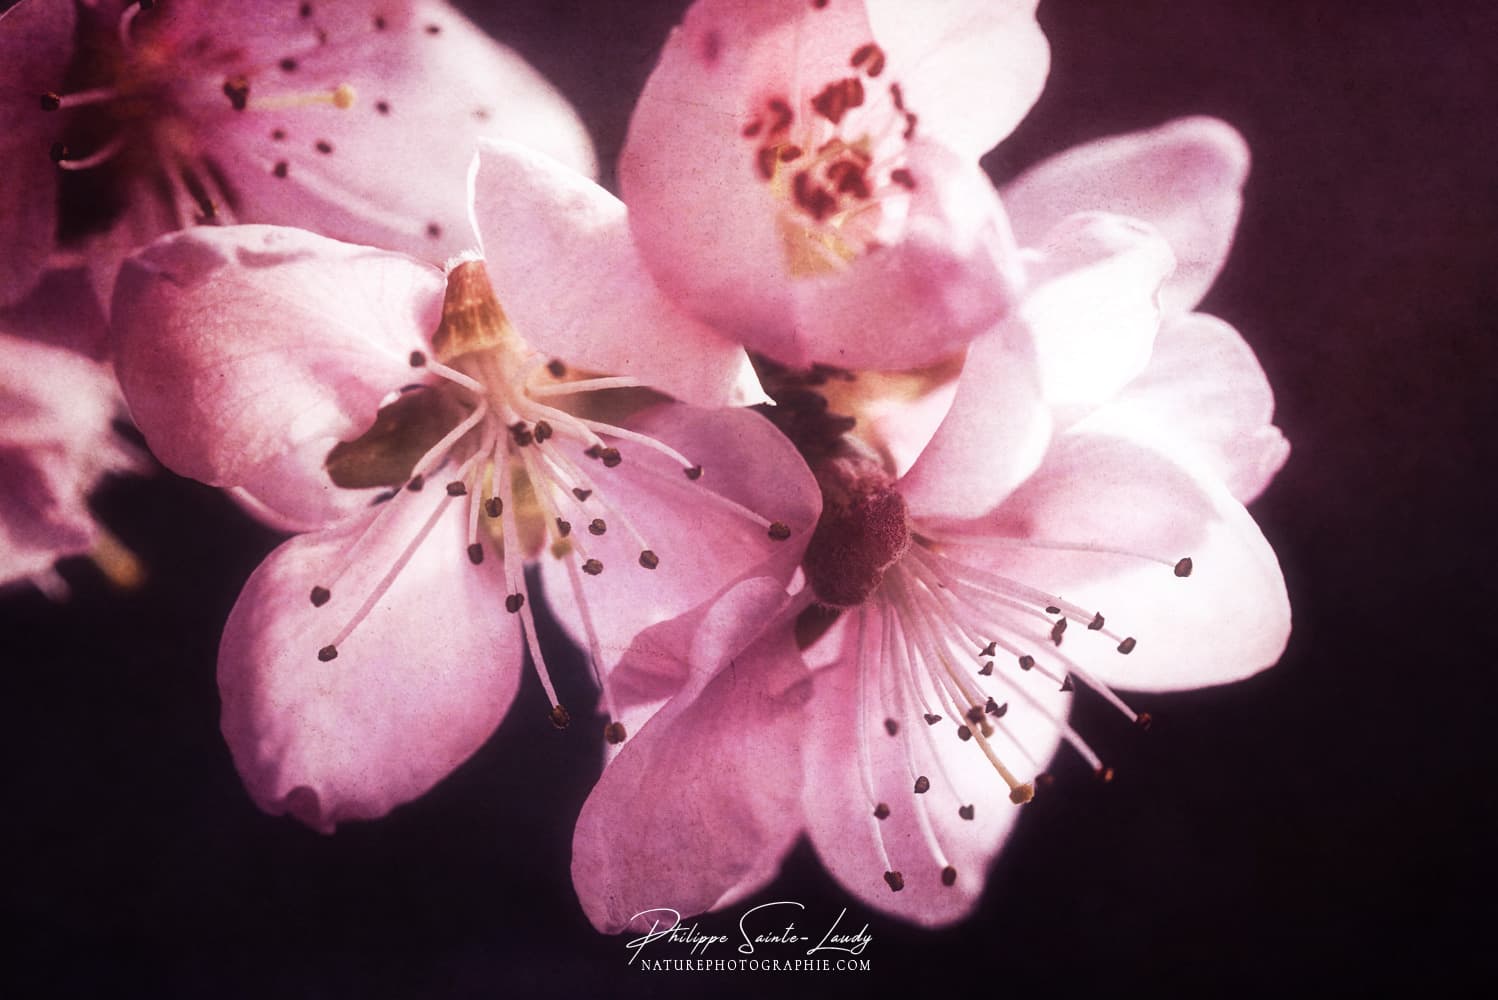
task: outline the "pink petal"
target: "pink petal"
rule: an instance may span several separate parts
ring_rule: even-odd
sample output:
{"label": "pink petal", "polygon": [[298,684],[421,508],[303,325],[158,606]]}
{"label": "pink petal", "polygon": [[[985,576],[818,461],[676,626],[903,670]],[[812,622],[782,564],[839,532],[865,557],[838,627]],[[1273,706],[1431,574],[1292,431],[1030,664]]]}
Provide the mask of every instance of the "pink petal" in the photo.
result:
{"label": "pink petal", "polygon": [[122,272],[114,304],[117,371],[132,413],[156,455],[176,472],[218,486],[244,486],[264,497],[281,496],[288,516],[303,517],[323,507],[331,485],[321,462],[334,441],[354,438],[372,422],[382,398],[412,379],[409,358],[436,328],[443,291],[441,272],[399,255],[339,243],[301,231],[268,227],[201,227],[160,241],[131,261]]}
{"label": "pink petal", "polygon": [[[616,468],[592,472],[600,492],[576,508],[604,519],[607,533],[597,537],[587,531],[588,520],[570,513],[573,533],[587,554],[602,561],[605,570],[596,577],[582,577],[576,590],[563,561],[544,554],[538,559],[546,591],[559,620],[580,644],[589,645],[580,607],[585,604],[599,643],[605,669],[613,669],[627,649],[632,653],[611,682],[621,686],[621,698],[637,687],[642,698],[668,695],[686,652],[665,633],[649,633],[654,639],[637,639],[645,630],[691,611],[743,576],[768,576],[789,583],[821,510],[820,491],[796,450],[760,414],[742,410],[704,410],[667,403],[630,420],[629,428],[673,447],[705,468],[699,481],[688,480],[679,463],[630,441],[617,442],[624,461]],[[765,526],[711,499],[718,495],[769,520],[783,522],[792,532],[784,541],[770,538]],[[641,545],[626,524],[631,522],[660,563],[651,571],[640,566]]]}
{"label": "pink petal", "polygon": [[[590,175],[597,167],[585,129],[561,95],[518,56],[489,38],[444,3],[419,0],[412,3],[314,3],[312,18],[299,18],[296,4],[286,4],[276,16],[251,7],[240,13],[243,34],[228,36],[220,5],[195,5],[178,30],[185,39],[206,27],[215,38],[234,37],[240,68],[250,83],[250,109],[236,113],[221,92],[223,76],[206,69],[191,83],[202,91],[183,99],[197,107],[198,147],[219,165],[241,201],[239,220],[301,226],[338,239],[386,247],[437,262],[474,245],[463,196],[474,142],[481,137],[505,138],[533,146]],[[358,97],[346,111],[328,104],[260,110],[256,104],[295,94],[328,93],[347,83]],[[284,71],[279,63],[294,56],[295,71]]]}
{"label": "pink petal", "polygon": [[1274,399],[1269,383],[1251,348],[1231,326],[1206,314],[1194,313],[1168,319],[1162,326],[1147,368],[1108,405],[1092,414],[1079,428],[1125,434],[1135,441],[1143,441],[1223,481],[1239,502],[1248,503],[1261,493],[1289,457],[1290,446],[1279,429],[1273,425]]}
{"label": "pink petal", "polygon": [[57,169],[48,152],[62,129],[61,115],[41,111],[38,102],[42,93],[59,89],[72,53],[75,12],[74,3],[51,0],[22,0],[0,16],[0,132],[0,160],[7,176],[0,190],[0,292],[0,307],[18,302],[30,292],[40,278],[55,243]]}
{"label": "pink petal", "polygon": [[1006,324],[974,342],[968,352],[952,405],[938,430],[898,486],[915,517],[973,517],[993,509],[1036,469],[1044,456],[1051,432],[1050,413],[1043,400],[1033,347],[1018,324]]}
{"label": "pink petal", "polygon": [[[1290,613],[1283,577],[1274,553],[1247,512],[1219,483],[1195,476],[1160,453],[1118,436],[1076,433],[1058,438],[1041,469],[993,517],[966,525],[967,542],[946,549],[955,558],[1049,592],[1104,615],[1108,631],[1138,640],[1129,656],[1117,653],[1118,638],[1081,628],[1068,631],[1059,651],[1105,683],[1128,689],[1171,690],[1225,683],[1252,675],[1278,661],[1290,633]],[[1190,575],[1181,579],[1171,567],[1185,556],[1193,561]],[[1034,655],[1042,662],[1052,654],[1043,641]],[[1049,548],[1056,544],[1086,547],[1091,552]]]}
{"label": "pink petal", "polygon": [[920,129],[974,160],[1007,136],[1028,112],[1041,92],[1049,70],[1049,46],[1034,17],[1037,0],[946,0],[913,4],[907,0],[866,0],[867,15],[875,36],[889,59],[890,69],[904,88],[906,104],[920,115]]}
{"label": "pink petal", "polygon": [[[356,547],[355,540],[374,515],[334,530],[298,536],[278,548],[252,576],[228,620],[219,653],[222,728],[246,787],[260,808],[274,814],[290,813],[321,832],[331,832],[339,822],[377,817],[422,794],[475,751],[492,732],[515,695],[524,654],[518,617],[504,612],[502,567],[497,559],[474,567],[465,556],[467,524],[463,506],[436,490],[403,495],[367,541]],[[389,588],[347,638],[337,643],[337,657],[325,662],[317,654],[335,638],[440,505],[446,508]],[[309,597],[314,586],[328,586],[332,599],[315,608]]]}
{"label": "pink petal", "polygon": [[632,926],[648,930],[653,915],[636,919],[644,911],[667,906],[687,917],[707,910],[726,897],[767,882],[801,830],[799,807],[805,669],[801,666],[788,616],[754,639],[767,620],[767,601],[784,601],[783,585],[776,579],[747,580],[699,614],[691,661],[697,674],[694,683],[633,736],[603,774],[581,812],[573,842],[573,880],[585,911],[597,929],[610,934]]}
{"label": "pink petal", "polygon": [[1149,227],[1121,216],[1090,213],[1067,217],[1046,235],[1029,266],[1030,288],[1019,308],[1019,321],[1029,328],[1038,358],[1043,396],[1066,416],[1075,416],[1109,399],[1146,366],[1161,317],[1158,290],[1173,266],[1169,245]]}
{"label": "pink petal", "polygon": [[[821,641],[842,644],[842,653],[831,667],[817,672],[801,740],[806,768],[802,799],[812,844],[830,873],[864,904],[929,927],[949,923],[969,913],[981,893],[989,864],[1024,808],[1009,801],[1008,789],[974,741],[960,742],[950,727],[928,727],[908,699],[891,700],[892,682],[880,682],[876,671],[893,669],[888,660],[864,663],[863,691],[859,686],[859,631],[855,614],[849,614]],[[1023,768],[1031,758],[1043,763],[1054,753],[1060,730],[1047,714],[1015,705],[989,742],[1010,768]],[[867,635],[879,635],[887,609],[876,600],[864,605]],[[924,811],[942,855],[935,854],[919,819]],[[886,870],[903,876],[903,888],[895,893],[885,881]],[[1054,711],[1062,711],[1057,692],[1039,696]],[[953,885],[943,885],[942,874],[948,864],[957,871]],[[873,815],[878,802],[887,805],[890,814],[883,821]],[[928,777],[929,791],[914,791],[916,776]],[[890,736],[884,725],[886,717],[899,720],[897,733]],[[860,771],[866,768],[873,789],[872,802]],[[963,819],[959,809],[972,805],[973,819]]]}
{"label": "pink petal", "polygon": [[1003,197],[1021,245],[1031,245],[1066,216],[1083,211],[1102,211],[1139,218],[1157,228],[1170,244],[1177,261],[1177,268],[1161,292],[1162,302],[1168,312],[1188,312],[1202,298],[1226,260],[1241,209],[1241,190],[1249,168],[1249,152],[1241,136],[1230,126],[1214,118],[1182,118],[1153,129],[1084,144],[1041,163],[1004,188]]}
{"label": "pink petal", "polygon": [[485,253],[486,270],[504,308],[530,346],[589,370],[635,377],[682,400],[703,405],[747,405],[766,401],[742,348],[678,309],[660,293],[643,266],[630,236],[624,204],[585,177],[538,153],[510,143],[483,143],[476,158],[472,182],[473,224]]}
{"label": "pink petal", "polygon": [[[787,0],[752,7],[715,1],[696,4],[672,36],[637,106],[619,169],[634,238],[653,277],[683,307],[751,347],[794,367],[818,360],[848,367],[893,369],[925,364],[950,353],[997,319],[1009,303],[1013,264],[1011,237],[990,185],[975,164],[916,132],[913,143],[901,138],[906,127],[881,81],[868,83],[869,99],[846,119],[847,140],[873,146],[872,191],[852,223],[814,222],[792,195],[789,179],[768,182],[763,171],[767,102],[780,100],[805,111],[808,142],[818,142],[820,125],[808,109],[825,83],[851,77],[850,56],[872,38],[857,4],[835,4],[822,11]],[[814,229],[833,225],[852,256],[848,263],[826,262],[827,274],[800,259],[822,244]],[[882,179],[898,163],[917,185],[910,195]],[[872,236],[850,235],[872,226]]]}

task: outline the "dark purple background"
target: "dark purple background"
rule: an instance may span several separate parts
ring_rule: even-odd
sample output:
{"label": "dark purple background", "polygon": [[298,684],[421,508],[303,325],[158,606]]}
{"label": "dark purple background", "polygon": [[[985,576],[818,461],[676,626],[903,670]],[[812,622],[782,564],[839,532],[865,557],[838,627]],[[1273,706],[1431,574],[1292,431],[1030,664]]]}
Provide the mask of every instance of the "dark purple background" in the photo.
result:
{"label": "dark purple background", "polygon": [[[213,666],[218,630],[243,579],[276,540],[212,490],[166,476],[110,486],[98,500],[104,520],[149,564],[153,582],[133,595],[112,594],[86,564],[63,566],[77,597],[59,608],[28,592],[0,599],[7,833],[6,909],[20,920],[19,994],[283,997],[790,994],[982,991],[996,995],[1354,990],[1417,986],[1434,992],[1490,965],[1495,918],[1493,541],[1495,263],[1498,10],[1487,0],[1431,4],[1053,0],[1041,12],[1056,55],[1045,97],[991,165],[1000,177],[1072,143],[1198,111],[1220,115],[1243,130],[1256,156],[1241,234],[1227,270],[1205,306],[1241,328],[1267,368],[1295,454],[1255,511],[1284,564],[1297,620],[1289,651],[1277,668],[1232,688],[1137,699],[1160,723],[1143,738],[1085,699],[1078,714],[1121,776],[1102,788],[1063,763],[1061,791],[1029,805],[972,921],[934,934],[901,925],[851,902],[803,846],[761,901],[791,898],[808,904],[807,924],[829,923],[842,907],[871,924],[873,975],[648,975],[626,967],[622,940],[597,936],[578,910],[567,879],[571,827],[596,767],[592,739],[552,732],[532,677],[500,733],[447,783],[387,820],[323,837],[257,812],[241,791],[218,732]],[[469,3],[494,34],[521,50],[579,106],[610,164],[655,53],[684,4],[594,0]],[[586,702],[582,670],[562,668],[565,702]],[[730,933],[731,915],[703,922]]]}

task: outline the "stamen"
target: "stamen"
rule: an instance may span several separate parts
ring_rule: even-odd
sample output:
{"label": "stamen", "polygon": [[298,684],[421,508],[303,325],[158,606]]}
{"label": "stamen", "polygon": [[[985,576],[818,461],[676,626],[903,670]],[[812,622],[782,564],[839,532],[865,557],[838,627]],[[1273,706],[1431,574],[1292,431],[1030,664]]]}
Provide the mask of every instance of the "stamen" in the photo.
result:
{"label": "stamen", "polygon": [[45,111],[55,111],[107,102],[117,99],[121,96],[119,91],[112,87],[99,87],[60,95],[54,92],[45,92],[40,97],[40,108]]}
{"label": "stamen", "polygon": [[87,170],[109,161],[123,149],[127,141],[126,136],[122,134],[113,138],[95,152],[85,157],[75,158],[67,147],[59,143],[52,147],[51,154],[58,167],[64,170],[75,171]]}
{"label": "stamen", "polygon": [[[295,109],[328,105],[340,110],[347,110],[353,107],[358,99],[356,89],[347,81],[328,91],[276,95],[268,97],[250,96],[249,83],[241,77],[225,81],[224,90],[236,110],[271,111]],[[231,93],[231,83],[235,91]]]}

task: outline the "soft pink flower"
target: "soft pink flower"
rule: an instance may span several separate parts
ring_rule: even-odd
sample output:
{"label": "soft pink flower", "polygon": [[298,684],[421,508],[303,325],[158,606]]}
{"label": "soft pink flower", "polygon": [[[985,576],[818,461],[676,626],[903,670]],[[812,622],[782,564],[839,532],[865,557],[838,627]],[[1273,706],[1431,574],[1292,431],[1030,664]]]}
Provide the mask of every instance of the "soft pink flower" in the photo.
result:
{"label": "soft pink flower", "polygon": [[[712,644],[718,609],[704,609],[697,645],[717,658],[618,755],[583,810],[574,845],[574,879],[589,918],[602,930],[622,930],[640,910],[681,901],[684,914],[723,904],[765,883],[801,830],[839,881],[870,906],[931,926],[960,918],[976,903],[987,869],[1056,748],[1065,741],[1105,778],[1112,774],[1066,719],[1070,690],[1092,687],[1136,724],[1148,725],[1114,690],[1171,690],[1239,680],[1276,662],[1288,638],[1291,614],[1276,556],[1242,505],[1261,491],[1288,455],[1265,376],[1239,334],[1217,319],[1188,312],[1227,253],[1246,166],[1240,139],[1220,123],[1195,120],[1082,148],[1037,168],[1008,193],[1036,246],[1026,252],[1025,297],[1002,325],[972,344],[940,425],[923,445],[891,447],[825,409],[817,375],[782,393],[778,421],[792,432],[821,484],[825,507],[803,563],[809,590],[765,629]],[[704,742],[687,773],[667,775],[665,762],[683,734],[732,730],[735,738]],[[674,863],[691,843],[713,843],[709,864],[683,876]],[[823,637],[805,633],[822,618],[796,616],[812,600],[842,610]],[[1086,210],[1098,206],[1136,211],[1154,224]],[[757,797],[770,804],[751,824],[743,817]],[[883,422],[904,432],[895,407]],[[1177,246],[1184,273],[1171,277]]]}
{"label": "soft pink flower", "polygon": [[637,106],[620,163],[620,179],[636,239],[657,281],[688,308],[766,355],[798,368],[816,360],[848,368],[906,368],[938,360],[993,324],[1013,299],[1014,247],[1002,209],[976,158],[1012,130],[1038,95],[1048,68],[1048,48],[1034,20],[1035,0],[960,0],[915,4],[899,0],[698,0],[671,36]]}
{"label": "soft pink flower", "polygon": [[100,568],[121,584],[133,583],[140,574],[134,557],[96,523],[85,500],[105,474],[139,470],[141,460],[113,434],[109,423],[124,410],[108,367],[70,350],[12,334],[26,332],[26,317],[14,310],[0,311],[0,479],[5,485],[0,500],[0,585],[27,579],[56,599],[67,595],[66,585],[51,567],[57,559],[71,555],[91,555]]}
{"label": "soft pink flower", "polygon": [[0,18],[0,159],[6,178],[0,196],[0,304],[18,301],[50,266],[85,263],[106,303],[120,260],[159,234],[201,222],[260,222],[304,226],[339,239],[378,244],[437,261],[469,246],[460,198],[473,138],[485,135],[521,140],[591,173],[592,150],[578,120],[560,96],[517,56],[493,42],[439,0],[319,0],[237,4],[174,0],[145,3],[22,0]]}
{"label": "soft pink flower", "polygon": [[[427,789],[486,740],[514,696],[526,646],[547,691],[555,724],[565,725],[535,633],[525,567],[541,563],[559,611],[574,620],[600,674],[610,742],[626,737],[607,675],[634,636],[688,612],[738,579],[769,578],[771,594],[784,591],[819,508],[817,492],[793,448],[753,411],[711,407],[760,400],[745,354],[662,299],[634,255],[621,204],[581,176],[519,146],[483,146],[471,180],[473,218],[486,258],[462,257],[443,272],[400,255],[270,227],[201,228],[158,241],[124,266],[114,302],[120,382],[148,443],[171,469],[215,485],[238,488],[287,526],[308,530],[274,552],[250,579],[227,624],[218,660],[224,731],[247,787],[261,807],[328,831],[344,820],[378,816]],[[670,402],[645,386],[661,387],[685,402]]]}

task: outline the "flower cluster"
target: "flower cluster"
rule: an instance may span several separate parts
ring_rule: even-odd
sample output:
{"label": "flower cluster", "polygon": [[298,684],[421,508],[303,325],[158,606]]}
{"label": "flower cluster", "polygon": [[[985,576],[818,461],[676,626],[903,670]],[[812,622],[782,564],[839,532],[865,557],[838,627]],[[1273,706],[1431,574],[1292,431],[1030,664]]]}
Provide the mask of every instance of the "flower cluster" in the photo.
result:
{"label": "flower cluster", "polygon": [[[1106,781],[1113,772],[1067,719],[1073,691],[1090,689],[1142,729],[1151,721],[1120,694],[1227,683],[1274,664],[1288,639],[1290,611],[1276,557],[1245,509],[1288,458],[1267,381],[1242,337],[1196,308],[1228,256],[1249,161],[1243,142],[1225,123],[1198,117],[1068,150],[996,190],[977,162],[1026,115],[1047,77],[1048,50],[1030,1],[698,0],[669,39],[637,105],[619,165],[622,201],[592,183],[593,155],[571,112],[544,83],[435,0],[214,5],[23,0],[0,20],[9,174],[0,303],[52,316],[64,280],[93,311],[72,349],[4,337],[6,367],[43,373],[2,409],[5,454],[36,484],[5,504],[6,576],[46,580],[52,557],[101,545],[81,500],[99,473],[130,464],[102,434],[108,419],[50,390],[63,380],[107,404],[117,383],[148,448],[170,470],[222,488],[289,537],[248,580],[225,626],[218,663],[225,740],[256,804],[326,832],[417,798],[481,746],[515,700],[526,661],[537,674],[552,724],[597,738],[606,765],[576,824],[572,875],[582,906],[598,929],[618,932],[653,905],[700,913],[764,886],[802,834],[848,891],[883,911],[932,926],[960,918],[977,902],[986,869],[1064,743]],[[541,604],[586,652],[599,694],[596,711],[561,704],[535,620]]]}

